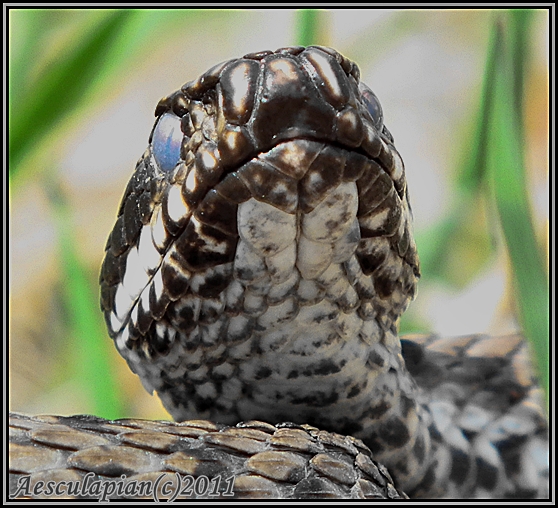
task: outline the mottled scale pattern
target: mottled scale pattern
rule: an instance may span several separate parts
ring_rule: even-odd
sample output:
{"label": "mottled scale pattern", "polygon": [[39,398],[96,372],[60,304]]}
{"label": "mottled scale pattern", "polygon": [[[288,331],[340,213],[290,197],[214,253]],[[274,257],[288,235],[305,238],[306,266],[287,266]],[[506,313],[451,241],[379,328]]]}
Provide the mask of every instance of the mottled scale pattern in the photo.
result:
{"label": "mottled scale pattern", "polygon": [[439,444],[439,453],[431,468],[433,478],[442,478],[446,483],[444,496],[452,498],[463,497],[462,491],[475,492],[475,498],[494,498],[493,492],[502,493],[495,496],[527,499],[549,497],[549,441],[547,418],[544,408],[544,395],[539,387],[529,360],[530,356],[528,345],[521,335],[489,336],[483,334],[448,338],[431,335],[405,336],[402,340],[403,355],[408,369],[420,387],[418,400],[432,415],[431,434],[434,442]]}
{"label": "mottled scale pattern", "polygon": [[[79,499],[100,500],[104,491],[99,486],[106,482],[119,482],[125,474],[124,486],[145,485],[159,486],[159,499],[165,500],[175,493],[172,488],[163,489],[164,481],[176,486],[176,473],[183,478],[178,499],[209,499],[220,501],[239,499],[406,499],[405,495],[396,488],[388,471],[371,457],[370,451],[360,440],[319,430],[309,425],[284,424],[275,426],[264,422],[252,421],[229,427],[205,421],[193,421],[185,423],[159,422],[129,419],[112,421],[85,415],[68,417],[40,416],[33,417],[15,413],[10,415],[10,465],[9,494],[16,499],[53,499],[45,494],[48,483],[63,485],[59,499]],[[120,493],[117,489],[104,500],[153,499],[146,487],[143,496],[133,495],[123,487]],[[210,489],[203,483],[194,484],[189,489],[187,481],[190,477],[196,480],[206,478],[212,481]],[[44,494],[32,495],[40,490]]]}
{"label": "mottled scale pattern", "polygon": [[[439,407],[444,401],[456,408],[456,398],[438,399],[408,370],[397,333],[399,317],[415,294],[419,271],[403,162],[385,125],[379,100],[360,80],[358,66],[332,49],[320,47],[292,47],[250,54],[218,65],[159,102],[155,112],[157,119],[146,149],[125,191],[114,228],[108,240],[101,275],[101,304],[110,334],[119,351],[150,393],[155,390],[175,420],[204,419],[226,424],[255,419],[276,423],[287,420],[361,438],[390,470],[405,493],[415,497],[541,495],[532,482],[499,481],[483,486],[481,472],[489,466],[508,478],[503,449],[488,457],[478,438],[480,419],[469,432],[452,423],[442,432],[439,427]],[[458,462],[461,453],[468,462],[450,474],[449,464]],[[492,407],[485,401],[477,406],[488,415]],[[517,451],[531,445],[519,442]]]}

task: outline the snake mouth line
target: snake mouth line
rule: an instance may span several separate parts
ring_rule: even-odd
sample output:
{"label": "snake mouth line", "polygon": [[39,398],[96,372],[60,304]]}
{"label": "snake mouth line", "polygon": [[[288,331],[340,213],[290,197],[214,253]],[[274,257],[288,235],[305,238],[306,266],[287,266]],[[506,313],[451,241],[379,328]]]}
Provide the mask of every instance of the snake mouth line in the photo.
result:
{"label": "snake mouth line", "polygon": [[[318,143],[324,147],[328,147],[360,155],[372,163],[376,164],[389,178],[397,189],[398,180],[394,179],[394,174],[401,179],[403,171],[399,156],[383,132],[380,135],[380,154],[392,151],[398,155],[390,158],[396,168],[390,170],[382,157],[372,157],[362,146],[350,147],[340,142],[309,135],[293,137],[278,140],[266,150],[259,150],[248,155],[234,167],[222,172],[213,188],[224,181],[231,173],[235,173],[237,169],[252,161],[256,160],[280,146],[290,142],[299,142]],[[127,294],[131,301],[126,306],[122,302],[127,291],[120,290],[121,299],[116,298],[115,312],[111,313],[109,325],[114,337],[120,336],[133,317],[143,293],[152,284],[164,261],[173,247],[173,240],[160,253],[159,262],[155,265],[151,264],[148,273],[148,278],[141,289],[131,281],[133,274],[138,274],[139,269],[126,266],[127,277],[120,287],[130,286],[136,288]],[[166,185],[172,185],[177,170],[171,172],[162,170],[153,154],[151,142],[148,150],[149,166],[157,178],[162,178]],[[196,209],[191,209],[177,220],[177,226],[171,237],[177,239],[184,233],[188,223],[188,218],[195,213]],[[306,165],[311,165],[320,152],[315,152],[312,157],[305,161]],[[118,309],[124,307],[130,307],[123,317]],[[162,282],[153,286],[162,291]],[[128,260],[134,259],[134,254],[128,253]],[[142,230],[151,227],[148,225],[144,225]],[[138,276],[138,281],[145,277]],[[212,189],[208,188],[205,195]],[[267,160],[267,164],[274,165]],[[157,206],[162,206],[161,201]],[[134,247],[138,247],[137,243]]]}

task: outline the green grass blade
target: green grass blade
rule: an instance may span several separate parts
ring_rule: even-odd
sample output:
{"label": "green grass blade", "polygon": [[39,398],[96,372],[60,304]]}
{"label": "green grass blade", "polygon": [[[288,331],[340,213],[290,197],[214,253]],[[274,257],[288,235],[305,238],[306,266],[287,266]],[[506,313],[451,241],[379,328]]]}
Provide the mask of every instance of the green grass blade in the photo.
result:
{"label": "green grass blade", "polygon": [[[532,344],[536,367],[548,402],[549,368],[548,351],[549,319],[548,276],[536,241],[526,189],[523,147],[525,143],[522,116],[524,78],[529,54],[530,29],[534,14],[533,10],[518,10],[503,14],[507,23],[492,32],[489,43],[475,131],[467,144],[467,156],[457,176],[455,190],[457,198],[450,214],[441,222],[417,237],[424,278],[438,278],[446,282],[452,278],[446,264],[449,258],[448,246],[454,246],[471,220],[470,210],[477,208],[487,186],[494,190],[487,198],[497,212],[496,220],[500,223],[511,262],[519,321],[525,335]],[[408,330],[420,329],[420,322],[405,321],[405,315],[401,329]],[[496,243],[486,235],[486,260]],[[504,37],[503,27],[508,29]]]}
{"label": "green grass blade", "polygon": [[[478,208],[484,186],[486,182],[486,150],[488,121],[487,116],[491,108],[491,74],[485,71],[480,93],[478,112],[473,124],[475,128],[470,138],[465,143],[465,154],[459,167],[454,182],[454,199],[452,208],[444,219],[424,232],[418,235],[417,240],[421,262],[421,271],[426,279],[439,279],[445,281],[455,281],[454,275],[457,273],[455,267],[447,266],[452,257],[451,252],[460,239],[466,237],[471,224],[472,212]],[[490,258],[490,254],[494,252],[493,244],[486,233],[483,239],[477,238],[478,244],[473,246],[480,258],[474,265],[480,266]],[[493,68],[493,51],[488,49],[486,69]],[[489,49],[493,46],[494,42],[491,38],[488,44]]]}
{"label": "green grass blade", "polygon": [[306,46],[319,44],[319,29],[321,14],[319,10],[313,9],[304,9],[297,11],[296,28],[297,29],[296,42],[297,45]]}
{"label": "green grass blade", "polygon": [[491,76],[491,107],[488,113],[488,119],[486,163],[489,173],[497,209],[513,271],[520,320],[525,334],[532,344],[540,379],[548,400],[549,374],[548,344],[549,336],[549,298],[548,279],[541,254],[537,244],[526,188],[526,181],[523,157],[522,119],[518,93],[516,70],[525,64],[517,62],[518,54],[514,54],[512,41],[516,36],[505,32],[506,28],[512,32],[522,27],[518,23],[506,23],[510,18],[502,17],[497,20],[493,50]]}
{"label": "green grass blade", "polygon": [[60,186],[55,177],[51,177],[45,184],[56,220],[59,239],[59,255],[63,277],[63,301],[69,320],[69,340],[67,345],[68,353],[66,357],[69,364],[68,369],[74,383],[81,387],[81,391],[92,405],[93,414],[107,418],[116,418],[122,415],[122,406],[119,395],[120,391],[110,367],[113,353],[111,343],[106,337],[105,325],[98,309],[98,294],[96,283],[94,287],[80,258],[77,251],[71,211],[66,201]]}
{"label": "green grass blade", "polygon": [[10,24],[9,45],[9,101],[11,105],[21,102],[21,98],[27,89],[36,55],[40,53],[41,44],[48,38],[48,30],[41,27],[49,27],[47,11],[31,9],[10,11],[9,20]]}
{"label": "green grass blade", "polygon": [[10,168],[10,175],[13,176],[24,156],[48,131],[83,100],[86,91],[96,79],[96,75],[101,67],[117,37],[132,17],[134,11],[120,10],[111,12],[91,27],[89,33],[83,35],[80,43],[73,48],[69,48],[58,64],[45,70],[45,74],[41,76],[35,86],[30,87],[29,92],[16,103],[10,105],[10,138],[9,142]]}
{"label": "green grass blade", "polygon": [[[508,18],[508,22],[510,27],[509,33],[510,41],[510,50],[513,56],[514,70],[514,79],[513,83],[515,100],[518,111],[522,111],[523,107],[525,72],[529,57],[529,37],[531,33],[531,27],[534,19],[535,11],[530,9],[519,9],[510,11]],[[517,125],[523,130],[523,122]]]}

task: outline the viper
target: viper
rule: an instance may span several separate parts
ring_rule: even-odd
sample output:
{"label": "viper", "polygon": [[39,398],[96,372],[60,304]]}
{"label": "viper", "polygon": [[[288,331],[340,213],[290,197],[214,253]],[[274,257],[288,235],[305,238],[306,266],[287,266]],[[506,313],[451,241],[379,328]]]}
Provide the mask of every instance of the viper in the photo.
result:
{"label": "viper", "polygon": [[[175,421],[206,420],[217,426],[249,421],[251,431],[272,435],[272,424],[305,432],[320,429],[349,437],[388,469],[396,487],[411,498],[527,498],[548,496],[548,430],[541,394],[529,362],[528,346],[521,337],[470,336],[448,339],[433,336],[398,337],[398,320],[415,295],[420,272],[404,165],[384,120],[379,99],[360,79],[358,66],[331,48],[312,46],[256,52],[217,65],[159,102],[147,150],[140,159],[123,195],[114,227],[107,242],[100,278],[102,307],[109,332],[117,348],[150,393],[156,392]],[[287,445],[273,450],[276,465],[291,452]],[[331,478],[317,467],[300,466]],[[262,479],[274,475],[257,470]]]}

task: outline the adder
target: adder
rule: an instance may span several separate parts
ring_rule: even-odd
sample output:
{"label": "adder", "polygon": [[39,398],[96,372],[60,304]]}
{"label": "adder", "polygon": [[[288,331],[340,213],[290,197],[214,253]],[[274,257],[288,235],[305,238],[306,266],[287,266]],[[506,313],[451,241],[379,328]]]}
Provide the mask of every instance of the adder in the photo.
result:
{"label": "adder", "polygon": [[[55,450],[58,443],[32,437],[45,425],[70,426],[84,438],[93,435],[107,440],[90,446],[124,445],[129,450],[149,449],[169,472],[170,453],[184,453],[201,468],[189,472],[207,474],[200,464],[213,463],[212,473],[234,472],[238,488],[246,495],[277,497],[380,496],[420,498],[548,497],[548,429],[540,391],[529,364],[528,347],[521,337],[469,336],[451,339],[429,336],[398,337],[398,320],[415,294],[420,272],[403,161],[385,124],[379,100],[360,79],[357,65],[330,48],[311,46],[253,53],[217,65],[159,102],[149,143],[126,188],[108,243],[100,277],[102,308],[110,334],[118,350],[149,392],[156,392],[175,421],[202,420],[181,424],[152,424],[127,421],[112,423],[94,419],[14,419],[18,447],[43,444]],[[132,461],[116,472],[136,473]],[[212,460],[200,458],[205,447],[212,447]],[[86,467],[74,457],[74,471],[83,471]],[[76,445],[67,449],[63,458],[76,453]],[[180,440],[197,441],[192,450]]]}

